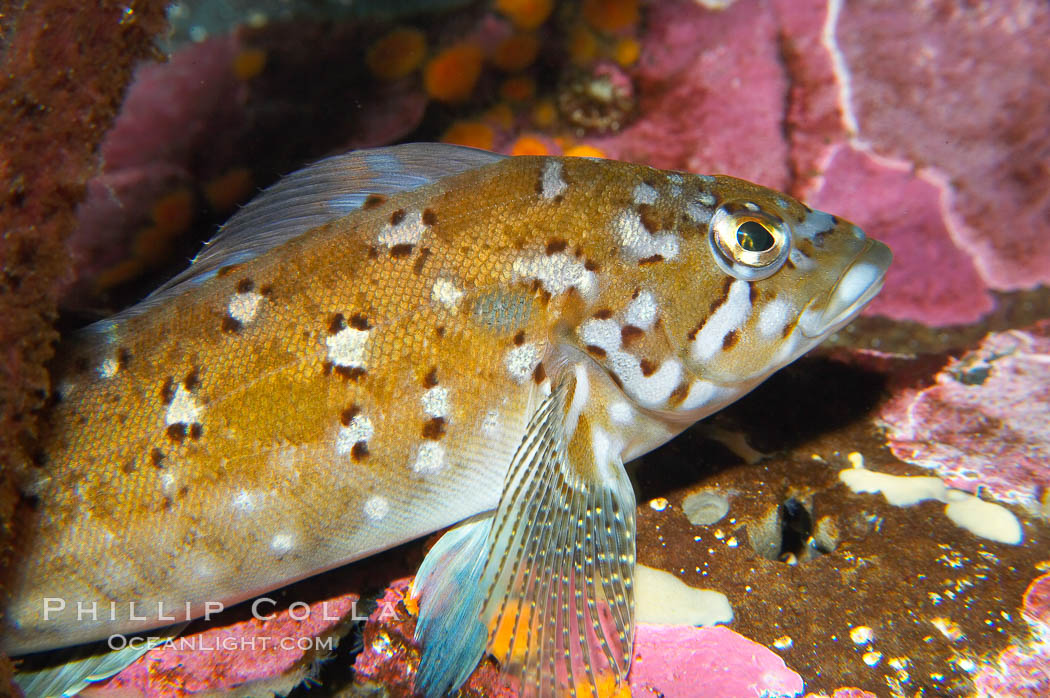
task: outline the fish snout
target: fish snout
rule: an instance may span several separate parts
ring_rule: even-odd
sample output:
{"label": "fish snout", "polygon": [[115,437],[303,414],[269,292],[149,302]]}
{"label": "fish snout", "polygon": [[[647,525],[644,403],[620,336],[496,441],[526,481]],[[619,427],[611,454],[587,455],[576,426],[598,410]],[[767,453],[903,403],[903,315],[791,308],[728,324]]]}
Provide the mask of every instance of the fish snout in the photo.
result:
{"label": "fish snout", "polygon": [[799,322],[799,327],[803,334],[810,338],[822,337],[838,330],[855,317],[874,297],[882,288],[886,272],[894,256],[888,246],[876,240],[868,239],[864,248],[851,262],[829,293],[827,302],[821,307],[811,306],[805,310]]}

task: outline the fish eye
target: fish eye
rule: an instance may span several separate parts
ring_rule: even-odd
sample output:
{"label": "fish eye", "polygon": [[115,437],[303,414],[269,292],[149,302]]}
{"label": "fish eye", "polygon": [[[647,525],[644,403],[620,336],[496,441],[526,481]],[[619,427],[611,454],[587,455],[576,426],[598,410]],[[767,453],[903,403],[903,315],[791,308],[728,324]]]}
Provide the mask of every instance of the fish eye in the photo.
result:
{"label": "fish eye", "polygon": [[785,221],[750,202],[727,202],[716,210],[710,222],[710,239],[720,265],[733,276],[750,280],[765,278],[778,270],[787,258],[791,244],[790,230]]}

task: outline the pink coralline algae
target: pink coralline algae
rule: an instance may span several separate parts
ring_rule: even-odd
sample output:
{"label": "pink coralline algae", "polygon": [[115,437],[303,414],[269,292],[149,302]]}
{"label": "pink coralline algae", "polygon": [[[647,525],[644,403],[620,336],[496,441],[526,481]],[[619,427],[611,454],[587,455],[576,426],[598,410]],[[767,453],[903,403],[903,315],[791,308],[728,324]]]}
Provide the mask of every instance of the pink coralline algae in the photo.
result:
{"label": "pink coralline algae", "polygon": [[1012,645],[1000,654],[996,665],[985,667],[975,679],[976,696],[980,698],[995,698],[1008,696],[1012,698],[1043,698],[1050,694],[1050,573],[1035,579],[1025,593],[1022,614],[1031,627],[1032,637],[1031,642]]}
{"label": "pink coralline algae", "polygon": [[1046,106],[1050,101],[1050,84],[1040,77],[1050,70],[1050,54],[1039,49],[1050,31],[1050,6],[1033,0],[963,5],[947,0],[918,4],[904,0],[852,3],[811,0],[739,1],[719,12],[684,1],[650,4],[642,57],[634,73],[639,97],[639,119],[618,134],[590,141],[613,157],[693,171],[730,173],[789,191],[852,219],[896,251],[895,266],[881,295],[866,312],[938,326],[975,321],[994,307],[988,290],[1017,290],[1050,281],[1050,142]]}
{"label": "pink coralline algae", "polygon": [[357,594],[349,594],[310,604],[295,604],[283,610],[275,610],[272,604],[262,603],[255,607],[257,612],[249,619],[180,636],[151,650],[114,677],[85,691],[83,695],[106,696],[138,695],[153,698],[173,698],[202,693],[212,695],[237,690],[242,696],[251,693],[260,695],[275,691],[286,692],[300,682],[316,661],[328,655],[348,628],[356,613]]}
{"label": "pink coralline algae", "polygon": [[889,443],[895,455],[905,461],[933,469],[952,486],[971,491],[981,486],[989,497],[1037,510],[1039,497],[1050,485],[1050,435],[1047,430],[1050,417],[1050,321],[1044,321],[1028,329],[989,334],[976,349],[949,363],[937,376],[934,385],[918,391],[906,391],[885,405],[880,418],[889,426]]}
{"label": "pink coralline algae", "polygon": [[636,634],[634,658],[629,678],[633,696],[660,695],[675,696],[698,695],[698,691],[708,698],[784,698],[802,695],[804,688],[802,677],[787,668],[782,659],[770,650],[729,629],[722,627],[699,628],[690,626],[663,626],[640,624]]}

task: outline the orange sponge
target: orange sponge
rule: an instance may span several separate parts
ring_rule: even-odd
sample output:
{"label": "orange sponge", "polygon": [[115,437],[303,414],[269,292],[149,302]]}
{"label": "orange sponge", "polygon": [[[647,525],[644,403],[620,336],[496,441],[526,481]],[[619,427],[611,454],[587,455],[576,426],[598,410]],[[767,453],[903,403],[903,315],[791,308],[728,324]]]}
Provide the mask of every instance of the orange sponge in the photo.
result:
{"label": "orange sponge", "polygon": [[546,21],[553,9],[553,0],[496,0],[496,8],[510,19],[517,27],[527,30],[535,29]]}
{"label": "orange sponge", "polygon": [[424,83],[427,93],[433,98],[447,102],[460,102],[469,98],[480,74],[483,58],[482,48],[475,42],[465,41],[453,45],[440,52],[429,61],[424,70]]}
{"label": "orange sponge", "polygon": [[443,142],[490,150],[494,147],[494,131],[489,125],[480,122],[470,121],[457,121],[448,128],[441,138]]}
{"label": "orange sponge", "polygon": [[421,65],[426,53],[426,37],[422,31],[409,27],[401,27],[393,30],[375,42],[368,50],[366,56],[366,63],[373,74],[380,79],[395,80],[409,75]]}
{"label": "orange sponge", "polygon": [[638,23],[640,18],[638,0],[584,0],[582,10],[584,18],[592,27],[605,32],[618,32],[632,27]]}
{"label": "orange sponge", "polygon": [[537,36],[532,33],[516,33],[508,37],[499,43],[490,58],[493,64],[505,71],[511,72],[523,70],[534,62],[539,52],[540,42]]}

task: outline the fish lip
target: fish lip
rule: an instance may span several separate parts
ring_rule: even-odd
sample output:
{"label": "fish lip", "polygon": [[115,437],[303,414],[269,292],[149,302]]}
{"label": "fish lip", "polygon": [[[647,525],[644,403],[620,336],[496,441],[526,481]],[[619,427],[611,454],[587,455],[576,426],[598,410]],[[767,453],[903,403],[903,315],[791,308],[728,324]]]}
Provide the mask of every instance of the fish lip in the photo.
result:
{"label": "fish lip", "polygon": [[869,239],[865,247],[843,272],[828,294],[827,301],[822,308],[810,307],[804,311],[799,321],[799,329],[806,338],[815,339],[833,333],[851,321],[879,292],[883,287],[887,270],[892,260],[892,253],[886,245],[876,240]]}

